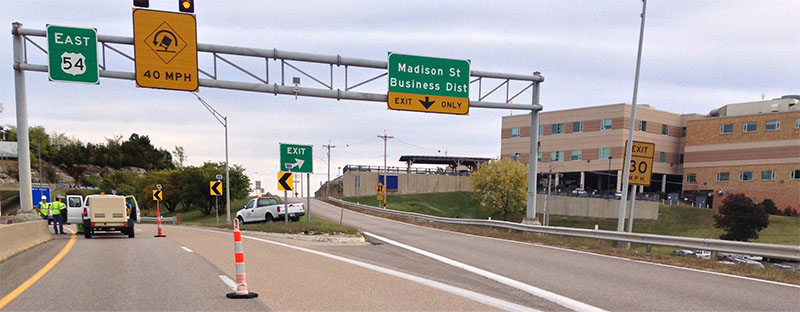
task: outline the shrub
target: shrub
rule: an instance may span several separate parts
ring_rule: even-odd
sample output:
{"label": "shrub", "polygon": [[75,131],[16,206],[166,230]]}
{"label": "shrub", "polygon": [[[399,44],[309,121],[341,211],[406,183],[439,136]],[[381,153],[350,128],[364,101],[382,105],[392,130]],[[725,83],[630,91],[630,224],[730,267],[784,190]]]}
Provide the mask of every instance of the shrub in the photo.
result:
{"label": "shrub", "polygon": [[719,214],[714,215],[715,227],[722,229],[727,232],[719,236],[725,240],[746,241],[758,238],[758,232],[769,226],[769,216],[766,212],[761,204],[757,204],[752,200],[743,194],[732,194],[724,199],[722,207],[719,210]]}
{"label": "shrub", "polygon": [[764,208],[765,211],[769,214],[775,215],[780,213],[778,212],[780,212],[775,204],[771,199],[767,198],[766,197],[761,204]]}

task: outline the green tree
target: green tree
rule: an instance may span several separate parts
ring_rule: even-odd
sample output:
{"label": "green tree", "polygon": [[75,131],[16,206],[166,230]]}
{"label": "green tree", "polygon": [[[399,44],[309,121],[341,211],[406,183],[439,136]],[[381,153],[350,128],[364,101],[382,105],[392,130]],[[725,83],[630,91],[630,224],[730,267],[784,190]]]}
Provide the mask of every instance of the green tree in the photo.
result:
{"label": "green tree", "polygon": [[132,173],[118,172],[114,172],[102,178],[99,187],[101,191],[110,194],[115,190],[117,194],[124,195],[134,195],[139,193],[143,186],[143,179]]}
{"label": "green tree", "polygon": [[495,217],[500,217],[504,220],[520,220],[523,216],[526,199],[527,181],[527,167],[523,164],[509,158],[503,158],[498,161],[493,161],[484,165],[470,176],[470,180],[471,186],[474,192],[475,200],[479,202],[482,209]]}
{"label": "green tree", "polygon": [[779,211],[777,207],[774,202],[771,199],[767,198],[762,201],[761,205],[763,206],[765,211],[769,214],[770,214],[774,215],[779,213]]}
{"label": "green tree", "polygon": [[715,221],[714,226],[727,232],[719,237],[725,240],[746,241],[759,238],[758,233],[769,225],[769,216],[762,205],[755,202],[743,194],[732,194],[723,200],[723,205],[719,210],[719,214],[713,216]]}

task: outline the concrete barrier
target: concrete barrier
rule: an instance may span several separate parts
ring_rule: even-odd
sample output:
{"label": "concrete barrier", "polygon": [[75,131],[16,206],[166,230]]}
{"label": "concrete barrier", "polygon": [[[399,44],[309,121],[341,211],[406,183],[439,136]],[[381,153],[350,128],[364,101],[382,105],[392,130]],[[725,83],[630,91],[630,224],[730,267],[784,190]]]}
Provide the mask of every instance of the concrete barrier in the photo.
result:
{"label": "concrete barrier", "polygon": [[[552,195],[548,201],[548,212],[552,215],[557,215],[616,219],[619,215],[619,208],[620,200],[584,197],[575,197]],[[634,219],[658,220],[659,212],[659,203],[647,201],[635,201]],[[537,213],[544,213],[544,207],[545,195],[541,194],[537,194]],[[627,206],[626,208],[626,217],[627,215]]]}
{"label": "concrete barrier", "polygon": [[0,224],[0,263],[11,257],[52,239],[52,235],[48,229],[47,221],[41,220],[36,221],[24,222],[10,224]]}

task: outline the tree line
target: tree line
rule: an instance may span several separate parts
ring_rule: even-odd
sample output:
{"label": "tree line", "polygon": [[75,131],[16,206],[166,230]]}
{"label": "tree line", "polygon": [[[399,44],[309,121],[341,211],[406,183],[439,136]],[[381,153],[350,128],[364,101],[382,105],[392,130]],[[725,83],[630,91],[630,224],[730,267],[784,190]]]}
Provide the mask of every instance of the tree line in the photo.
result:
{"label": "tree line", "polygon": [[[99,191],[107,194],[134,195],[139,206],[144,209],[155,208],[156,204],[152,199],[152,192],[158,184],[162,185],[163,191],[162,207],[171,212],[179,209],[183,211],[199,210],[207,216],[213,211],[215,197],[211,196],[209,182],[216,180],[216,175],[225,175],[225,162],[206,162],[200,166],[183,166],[186,158],[182,147],[176,146],[174,152],[153,146],[148,136],[134,133],[126,140],[119,136],[107,138],[105,144],[84,143],[77,139],[61,133],[48,134],[43,126],[29,127],[29,139],[31,147],[31,163],[35,166],[41,154],[41,160],[62,168],[84,185],[98,187]],[[231,165],[229,173],[230,177],[231,200],[245,198],[249,193],[250,179],[244,173],[245,169],[238,165]],[[144,175],[121,171],[113,171],[104,175],[85,175],[82,165],[93,165],[118,169],[124,167],[135,167],[145,169]],[[17,130],[15,126],[6,125],[0,134],[4,135],[7,141],[17,141]],[[81,195],[82,191],[74,190],[67,193]],[[220,206],[224,208],[224,200],[220,200]]]}
{"label": "tree line", "polygon": [[[48,134],[43,126],[29,127],[29,134],[31,162],[36,163],[40,154],[42,160],[69,170],[69,168],[79,164],[93,165],[118,169],[122,167],[136,167],[148,170],[159,170],[176,168],[172,155],[169,151],[153,146],[148,136],[134,133],[126,140],[121,136],[115,136],[111,138],[106,138],[106,142],[97,144],[91,143],[84,143],[75,138],[67,136],[63,133]],[[8,141],[17,141],[17,129],[13,126],[6,126],[3,133]]]}
{"label": "tree line", "polygon": [[[156,185],[160,184],[162,188],[163,199],[160,206],[173,213],[179,209],[183,211],[200,210],[203,214],[208,215],[214,211],[215,197],[210,195],[210,187],[209,182],[214,181],[217,174],[225,176],[225,166],[224,162],[215,163],[207,162],[200,166],[188,166],[177,169],[168,169],[152,171],[143,176],[119,171],[109,174],[95,182],[100,190],[108,194],[115,190],[117,194],[134,195],[137,199],[138,205],[145,209],[155,208],[156,202],[152,200],[152,191],[157,189]],[[230,167],[230,196],[232,200],[244,198],[249,194],[250,179],[244,173],[245,169],[238,165],[234,165]],[[219,200],[220,209],[224,208],[224,195]]]}

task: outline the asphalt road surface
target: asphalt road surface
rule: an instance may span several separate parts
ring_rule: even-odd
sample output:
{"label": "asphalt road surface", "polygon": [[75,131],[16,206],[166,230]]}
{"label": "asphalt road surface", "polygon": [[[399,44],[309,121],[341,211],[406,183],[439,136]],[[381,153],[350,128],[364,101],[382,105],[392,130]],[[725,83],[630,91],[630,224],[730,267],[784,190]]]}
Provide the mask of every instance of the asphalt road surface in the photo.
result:
{"label": "asphalt road surface", "polygon": [[[2,311],[107,311],[217,310],[224,311],[276,310],[363,311],[431,311],[524,310],[526,307],[422,278],[413,275],[308,249],[331,244],[268,236],[262,233],[243,232],[248,290],[260,294],[256,300],[233,300],[225,297],[232,290],[225,280],[235,276],[232,233],[228,231],[180,226],[164,226],[165,238],[154,238],[156,226],[137,224],[137,236],[132,239],[122,235],[96,235],[90,240],[77,235],[74,246],[64,258],[30,288],[8,304]],[[0,270],[3,282],[0,286],[0,297],[4,297],[34,274],[68,244],[69,235],[58,235],[52,240],[0,264]],[[353,248],[369,248],[369,244],[363,243]]]}
{"label": "asphalt road surface", "polygon": [[[232,291],[219,277],[223,272],[201,257],[185,252],[173,241],[138,232],[137,237],[132,239],[119,234],[97,235],[90,240],[77,235],[75,245],[63,259],[37,282],[3,309],[5,311],[97,311],[118,310],[157,311],[240,310],[244,311],[269,310],[259,300],[229,300],[224,295]],[[3,277],[2,297],[31,276],[61,250],[69,239],[71,235],[57,235],[53,240],[0,264]]]}
{"label": "asphalt road surface", "polygon": [[[800,311],[800,287],[796,286],[641,262],[595,254],[467,235],[416,226],[344,210],[343,224],[419,249],[416,253],[374,238],[371,241],[382,242],[378,248],[369,249],[334,247],[323,247],[326,251],[348,257],[377,262],[384,266],[410,272],[417,272],[429,278],[528,306],[546,310],[563,309],[563,304],[554,308],[541,301],[553,302],[567,298],[599,309],[619,311],[676,311],[742,311]],[[311,213],[339,222],[341,208],[314,200],[311,204]],[[433,254],[423,255],[419,252],[429,252]],[[456,262],[454,266],[443,261]]]}

